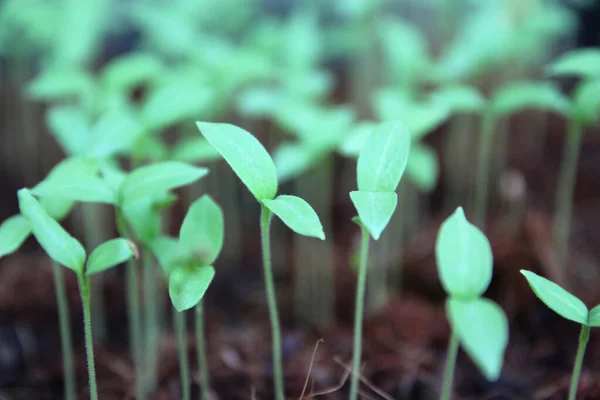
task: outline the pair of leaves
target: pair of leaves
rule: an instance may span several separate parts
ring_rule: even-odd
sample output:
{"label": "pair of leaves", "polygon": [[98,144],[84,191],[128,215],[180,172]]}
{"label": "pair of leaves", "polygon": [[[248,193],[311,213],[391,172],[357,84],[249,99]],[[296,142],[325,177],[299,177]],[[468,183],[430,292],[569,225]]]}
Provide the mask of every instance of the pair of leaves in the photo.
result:
{"label": "pair of leaves", "polygon": [[397,205],[397,196],[395,191],[406,168],[410,146],[410,134],[400,122],[392,121],[378,124],[369,136],[360,152],[357,164],[357,178],[358,190],[350,193],[351,199],[357,210],[360,220],[374,239],[378,240],[388,223]]}
{"label": "pair of leaves", "polygon": [[543,303],[555,312],[564,318],[587,326],[596,327],[600,326],[600,304],[588,311],[588,309],[582,301],[558,285],[532,272],[525,270],[520,271],[526,278],[529,284],[536,295]]}
{"label": "pair of leaves", "polygon": [[442,285],[447,293],[452,297],[464,299],[473,299],[482,295],[490,284],[492,273],[492,253],[490,243],[483,233],[466,219],[463,209],[459,207],[442,225],[438,234],[435,250],[438,271]]}
{"label": "pair of leaves", "polygon": [[217,123],[197,122],[198,128],[202,134],[227,162],[240,179],[257,200],[277,216],[291,229],[297,233],[308,236],[325,239],[322,226],[317,215],[310,205],[302,199],[295,196],[281,195],[275,198],[278,187],[277,171],[274,163],[267,151],[253,135],[243,129],[229,124]]}
{"label": "pair of leaves", "polygon": [[505,313],[497,304],[490,300],[481,298],[476,298],[468,300],[456,299],[451,297],[446,300],[446,311],[452,328],[453,334],[457,335],[465,351],[473,360],[488,380],[493,381],[498,379],[503,364],[504,354],[508,341],[508,322]]}
{"label": "pair of leaves", "polygon": [[[79,274],[83,273],[86,260],[86,253],[81,243],[62,228],[59,223],[48,214],[27,188],[18,191],[19,206],[22,214],[26,219],[34,235],[42,247],[52,259]],[[98,273],[123,262],[136,255],[135,246],[129,241],[120,238],[111,240],[100,245],[91,253],[87,263],[86,274]]]}

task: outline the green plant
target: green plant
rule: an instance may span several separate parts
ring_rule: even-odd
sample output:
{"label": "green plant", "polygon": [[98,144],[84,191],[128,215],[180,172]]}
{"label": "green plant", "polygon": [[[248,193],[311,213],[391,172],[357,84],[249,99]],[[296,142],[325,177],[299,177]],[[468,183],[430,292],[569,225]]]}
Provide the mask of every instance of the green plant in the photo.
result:
{"label": "green plant", "polygon": [[357,287],[354,329],[354,338],[352,368],[354,373],[351,378],[350,399],[357,400],[361,355],[362,327],[365,289],[366,285],[369,243],[369,235],[377,241],[394,213],[397,203],[397,195],[395,191],[405,170],[409,155],[410,141],[410,135],[400,122],[386,122],[376,126],[368,137],[359,155],[357,165],[357,180],[358,190],[349,194],[358,214],[355,220],[362,228],[362,237]]}
{"label": "green plant", "polygon": [[492,254],[489,242],[483,233],[466,220],[463,210],[459,207],[441,226],[437,238],[435,251],[438,271],[442,285],[449,296],[446,302],[446,311],[452,330],[450,338],[441,399],[449,400],[451,395],[454,370],[460,343],[488,380],[495,380],[499,377],[503,363],[504,353],[508,340],[508,321],[503,311],[495,302],[480,297],[489,286],[492,276]]}
{"label": "green plant", "polygon": [[548,307],[559,315],[566,319],[576,322],[582,325],[579,340],[578,350],[575,360],[571,381],[568,400],[575,400],[586,347],[588,342],[591,328],[600,326],[600,305],[589,310],[582,301],[556,284],[532,272],[525,270],[520,271],[526,278],[536,296]]}
{"label": "green plant", "polygon": [[74,238],[67,233],[44,209],[27,188],[18,191],[19,205],[22,214],[27,220],[35,237],[46,252],[54,261],[74,271],[77,275],[83,307],[84,327],[85,342],[91,399],[98,400],[94,361],[90,303],[90,275],[100,272],[122,263],[136,255],[136,249],[132,242],[120,238],[111,240],[100,245],[87,257],[83,246]]}
{"label": "green plant", "polygon": [[261,214],[260,221],[264,274],[272,333],[274,386],[276,400],[284,400],[284,387],[282,369],[280,330],[270,252],[270,226],[272,215],[276,215],[290,228],[295,232],[302,235],[314,237],[324,240],[325,236],[319,218],[310,205],[300,198],[295,196],[283,195],[276,196],[278,185],[276,168],[271,158],[266,150],[252,134],[238,127],[229,124],[217,123],[197,122],[198,128],[203,136],[216,148],[240,179],[261,205]]}

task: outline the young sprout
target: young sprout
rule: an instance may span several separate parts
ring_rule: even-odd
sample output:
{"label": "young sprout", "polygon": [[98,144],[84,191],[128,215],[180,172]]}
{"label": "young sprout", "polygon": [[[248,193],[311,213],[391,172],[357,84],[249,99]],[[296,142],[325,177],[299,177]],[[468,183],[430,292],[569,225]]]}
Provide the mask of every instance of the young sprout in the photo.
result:
{"label": "young sprout", "polygon": [[261,244],[263,257],[264,275],[272,334],[273,367],[275,398],[279,400],[284,400],[284,386],[282,368],[281,343],[279,321],[271,262],[270,243],[270,224],[273,213],[277,216],[290,228],[296,233],[325,240],[325,236],[319,218],[309,204],[299,197],[287,195],[280,195],[276,197],[278,186],[277,171],[274,163],[266,150],[252,134],[240,128],[229,124],[218,123],[196,122],[201,133],[220,153],[240,179],[261,205],[260,227],[261,231]]}
{"label": "young sprout", "polygon": [[571,381],[568,400],[576,400],[578,384],[583,362],[584,355],[589,338],[591,327],[600,327],[600,305],[589,310],[582,301],[556,284],[532,272],[525,270],[520,271],[526,278],[534,293],[545,305],[564,318],[578,323],[582,325],[580,333],[578,349],[574,365]]}
{"label": "young sprout", "polygon": [[90,297],[90,275],[100,272],[122,263],[135,256],[137,251],[132,242],[121,238],[108,241],[99,246],[87,257],[83,246],[73,237],[68,234],[44,209],[27,188],[18,191],[19,205],[22,214],[27,220],[35,237],[46,252],[54,261],[74,271],[77,275],[83,308],[85,343],[89,378],[90,396],[92,400],[98,400],[94,361]]}
{"label": "young sprout", "polygon": [[495,302],[480,297],[489,286],[492,276],[492,254],[489,242],[483,233],[466,219],[463,210],[459,207],[441,226],[436,243],[435,251],[438,271],[442,285],[449,296],[446,302],[446,311],[452,330],[450,338],[442,391],[440,400],[449,400],[451,395],[454,370],[460,343],[488,380],[495,381],[500,376],[505,350],[508,340],[508,321],[502,309]]}
{"label": "young sprout", "polygon": [[410,135],[401,123],[392,121],[379,124],[374,129],[368,138],[359,155],[357,166],[357,180],[358,190],[350,193],[351,199],[358,213],[354,220],[362,227],[362,237],[356,297],[352,367],[353,373],[351,377],[350,400],[356,400],[358,396],[358,391],[361,355],[362,330],[364,299],[366,285],[369,243],[369,235],[377,241],[394,213],[397,203],[397,196],[395,191],[405,170],[409,154],[410,142]]}

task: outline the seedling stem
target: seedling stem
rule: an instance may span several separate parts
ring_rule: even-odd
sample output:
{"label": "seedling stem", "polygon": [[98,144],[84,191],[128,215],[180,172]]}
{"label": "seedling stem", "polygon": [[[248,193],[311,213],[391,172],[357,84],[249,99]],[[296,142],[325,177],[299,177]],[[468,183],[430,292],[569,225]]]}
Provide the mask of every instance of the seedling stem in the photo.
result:
{"label": "seedling stem", "polygon": [[191,400],[191,390],[190,381],[189,364],[186,341],[186,336],[185,313],[173,310],[173,317],[174,325],[177,341],[178,355],[180,375],[181,382],[182,400]]}
{"label": "seedling stem", "polygon": [[84,329],[85,342],[90,392],[90,396],[91,400],[98,400],[97,388],[95,370],[94,352],[93,348],[92,329],[91,315],[90,294],[90,281],[89,277],[85,277],[82,272],[78,274],[78,281],[83,307]]}
{"label": "seedling stem", "polygon": [[575,400],[576,398],[577,390],[585,352],[589,337],[591,326],[583,324],[580,334],[578,350],[575,361],[571,382],[569,393],[569,400]]}
{"label": "seedling stem", "polygon": [[453,378],[457,355],[459,347],[459,342],[458,337],[455,333],[451,333],[448,347],[448,351],[444,374],[443,388],[442,389],[441,400],[450,400],[452,389]]}
{"label": "seedling stem", "polygon": [[196,307],[196,314],[195,325],[196,339],[198,362],[200,380],[201,400],[210,400],[210,393],[209,378],[207,357],[205,340],[204,317],[204,309],[203,300],[201,300]]}

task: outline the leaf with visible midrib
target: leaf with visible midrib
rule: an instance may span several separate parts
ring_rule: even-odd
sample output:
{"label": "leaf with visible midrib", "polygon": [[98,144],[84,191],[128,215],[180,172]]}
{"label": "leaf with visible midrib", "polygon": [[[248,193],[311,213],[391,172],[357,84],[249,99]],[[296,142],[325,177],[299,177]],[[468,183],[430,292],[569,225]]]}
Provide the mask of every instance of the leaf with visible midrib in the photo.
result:
{"label": "leaf with visible midrib", "polygon": [[322,226],[318,216],[311,206],[304,200],[296,196],[285,195],[281,195],[273,200],[263,200],[263,204],[272,212],[276,215],[291,229],[295,232],[304,236],[315,237],[324,240],[325,236]]}
{"label": "leaf with visible midrib", "polygon": [[576,297],[562,288],[558,285],[532,272],[525,270],[520,271],[526,278],[537,297],[547,306],[558,314],[567,319],[586,325],[588,324],[588,310],[584,303]]}
{"label": "leaf with visible midrib", "polygon": [[204,295],[214,277],[215,271],[212,266],[200,266],[192,264],[182,266],[175,269],[169,276],[169,294],[174,307],[178,311],[183,311],[191,308],[197,305]]}
{"label": "leaf with visible midrib", "polygon": [[259,202],[266,199],[270,200],[274,198],[278,189],[277,171],[272,159],[264,147],[253,135],[239,127],[230,124],[220,123],[196,122],[198,128],[203,136],[217,149],[243,183]]}
{"label": "leaf with visible midrib", "polygon": [[358,212],[361,223],[365,226],[375,241],[379,239],[383,231],[389,222],[397,205],[397,194],[394,192],[376,192],[354,191],[349,194],[355,207]]}
{"label": "leaf with visible midrib", "polygon": [[126,239],[120,238],[113,239],[99,245],[90,255],[87,262],[86,275],[90,275],[96,273],[101,272],[124,262],[134,257],[137,257],[137,250],[134,243]]}

